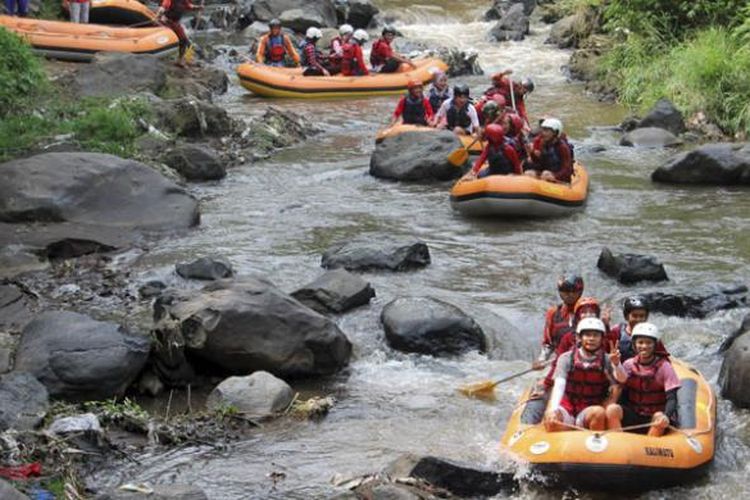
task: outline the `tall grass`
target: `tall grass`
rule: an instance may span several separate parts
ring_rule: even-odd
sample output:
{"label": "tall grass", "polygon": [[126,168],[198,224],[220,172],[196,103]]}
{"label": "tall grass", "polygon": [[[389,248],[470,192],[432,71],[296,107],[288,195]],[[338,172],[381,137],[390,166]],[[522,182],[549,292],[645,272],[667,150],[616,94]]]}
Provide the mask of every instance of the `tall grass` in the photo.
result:
{"label": "tall grass", "polygon": [[31,47],[22,39],[4,28],[0,26],[0,119],[10,114],[23,109],[28,103],[34,100],[48,88],[47,81],[40,59],[32,53]]}

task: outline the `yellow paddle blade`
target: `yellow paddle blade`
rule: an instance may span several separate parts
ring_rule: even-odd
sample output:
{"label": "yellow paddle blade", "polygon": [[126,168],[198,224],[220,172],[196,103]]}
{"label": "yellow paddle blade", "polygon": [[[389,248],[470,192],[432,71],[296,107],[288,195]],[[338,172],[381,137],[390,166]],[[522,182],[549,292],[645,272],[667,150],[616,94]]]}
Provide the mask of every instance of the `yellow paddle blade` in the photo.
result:
{"label": "yellow paddle blade", "polygon": [[195,48],[194,44],[191,43],[186,50],[184,58],[187,63],[190,64],[193,62],[195,54]]}
{"label": "yellow paddle blade", "polygon": [[463,394],[469,397],[487,399],[494,399],[495,394],[493,389],[497,386],[497,382],[490,380],[489,380],[467,384],[459,388],[459,391]]}
{"label": "yellow paddle blade", "polygon": [[447,158],[449,163],[454,166],[459,167],[465,164],[469,157],[469,152],[466,148],[462,147],[455,150],[450,153]]}

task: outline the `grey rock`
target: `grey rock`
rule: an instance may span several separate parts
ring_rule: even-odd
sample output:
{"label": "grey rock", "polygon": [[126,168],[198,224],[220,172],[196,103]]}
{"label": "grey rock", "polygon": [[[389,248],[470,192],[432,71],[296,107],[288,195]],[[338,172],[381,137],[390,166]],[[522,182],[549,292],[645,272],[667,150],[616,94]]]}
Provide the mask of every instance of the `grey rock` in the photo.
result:
{"label": "grey rock", "polygon": [[511,6],[518,3],[522,4],[524,14],[529,16],[537,6],[537,0],[494,0],[492,7],[485,12],[484,19],[487,21],[500,20]]}
{"label": "grey rock", "polygon": [[194,65],[188,70],[169,65],[165,86],[158,94],[164,98],[178,98],[187,95],[191,95],[204,100],[210,100],[214,94],[219,95],[226,93],[229,85],[229,79],[225,71],[212,65]]}
{"label": "grey rock", "polygon": [[441,131],[409,132],[384,139],[381,143],[377,144],[370,161],[370,175],[380,178],[404,181],[443,181],[459,178],[463,173],[462,169],[448,163],[448,155],[453,151],[461,147],[460,141],[450,130]]}
{"label": "grey rock", "polygon": [[343,268],[350,271],[384,270],[395,271],[405,271],[418,269],[430,265],[430,256],[428,247],[425,243],[417,241],[383,241],[378,242],[354,241],[346,243],[335,244],[322,255],[321,266],[328,269]]}
{"label": "grey rock", "polygon": [[620,145],[636,147],[671,147],[681,145],[683,142],[668,130],[652,127],[646,128],[637,128],[625,134],[620,141]]}
{"label": "grey rock", "polygon": [[208,397],[206,405],[210,409],[215,410],[228,406],[234,407],[242,413],[250,417],[259,419],[271,417],[285,410],[291,403],[294,397],[294,392],[290,386],[282,380],[265,371],[259,371],[248,376],[227,378],[214,388]]}
{"label": "grey rock", "polygon": [[167,485],[156,485],[152,486],[153,492],[147,494],[145,493],[130,492],[113,489],[105,492],[95,497],[95,500],[208,500],[208,497],[204,491],[198,487],[193,485],[177,484],[169,484]]}
{"label": "grey rock", "polygon": [[221,256],[214,256],[212,257],[202,257],[189,263],[181,263],[176,265],[176,270],[177,274],[186,279],[213,280],[221,279],[231,277],[234,273],[231,265],[225,257]]}
{"label": "grey rock", "polygon": [[490,36],[497,41],[518,41],[523,40],[528,33],[530,24],[528,16],[524,12],[524,6],[520,2],[512,5],[490,31]]}
{"label": "grey rock", "polygon": [[36,298],[29,295],[15,285],[0,285],[0,331],[15,332],[20,332],[25,325],[33,318],[33,311],[36,305]]}
{"label": "grey rock", "polygon": [[[267,22],[274,18],[281,19],[286,11],[298,9],[304,12],[310,19],[314,18],[319,19],[319,26],[334,27],[337,25],[337,19],[336,8],[332,0],[318,0],[314,1],[304,0],[256,0],[252,7],[252,17],[256,20]],[[282,25],[292,28],[293,26],[286,24]],[[305,25],[304,29],[310,26]]]}
{"label": "grey rock", "polygon": [[5,479],[0,478],[0,497],[4,500],[29,500],[29,497],[23,494],[14,488],[11,484],[4,480]]}
{"label": "grey rock", "polygon": [[437,356],[457,355],[471,350],[486,351],[487,341],[481,326],[458,307],[431,297],[401,297],[387,304],[382,311],[381,319],[389,345],[397,350]]}
{"label": "grey rock", "polygon": [[719,353],[724,352],[729,349],[735,340],[742,335],[750,330],[750,312],[744,318],[739,328],[725,339],[719,349]]}
{"label": "grey rock", "polygon": [[685,291],[676,290],[670,291],[647,292],[642,294],[649,304],[652,313],[656,312],[671,316],[698,318],[704,318],[718,311],[750,306],[750,300],[748,296],[748,289],[745,285],[735,286],[714,286],[695,287]]}
{"label": "grey rock", "polygon": [[718,382],[721,388],[721,396],[730,400],[737,406],[741,408],[750,408],[750,336],[747,328],[736,338],[726,352],[721,368]]}
{"label": "grey rock", "polygon": [[18,340],[17,336],[2,332],[0,332],[0,375],[10,371],[13,366],[13,360]]}
{"label": "grey rock", "polygon": [[38,255],[34,248],[21,245],[10,245],[0,248],[0,279],[11,278],[27,272],[31,272],[44,270],[49,267],[49,261]]}
{"label": "grey rock", "polygon": [[180,292],[162,295],[154,304],[155,334],[161,345],[175,345],[168,354],[171,372],[183,368],[177,363],[182,355],[189,355],[191,363],[207,372],[242,375],[264,370],[279,376],[303,376],[331,374],[348,364],[351,353],[351,344],[342,331],[329,319],[308,308],[280,290],[267,280],[257,277],[245,277],[232,281],[225,280],[214,282],[197,292]]}
{"label": "grey rock", "polygon": [[66,86],[79,97],[112,97],[129,95],[143,91],[158,93],[164,88],[167,80],[166,67],[158,56],[149,54],[140,54],[104,52],[95,55],[91,63],[83,66],[68,79]]}
{"label": "grey rock", "polygon": [[683,133],[686,129],[682,113],[676,108],[672,102],[665,98],[662,98],[656,103],[642,120],[641,119],[638,125],[639,128],[648,127],[655,127],[667,130],[676,135]]}
{"label": "grey rock", "polygon": [[188,181],[209,181],[223,179],[226,175],[226,168],[219,158],[219,154],[213,149],[205,145],[191,144],[180,144],[167,153],[163,159],[166,164],[171,168],[175,170],[184,178]]}
{"label": "grey rock", "polygon": [[255,158],[262,158],[268,156],[272,151],[299,143],[321,131],[304,117],[298,114],[270,106],[262,116],[252,121],[242,137],[247,137],[245,144]]}
{"label": "grey rock", "polygon": [[324,314],[330,312],[341,313],[358,306],[366,305],[375,296],[375,292],[369,282],[343,269],[334,269],[325,273],[309,284],[290,294],[295,298],[312,309]]}
{"label": "grey rock", "polygon": [[103,432],[98,417],[92,413],[86,413],[84,414],[74,415],[55,419],[46,430],[53,434],[63,435],[71,433],[91,432],[100,434]]}
{"label": "grey rock", "polygon": [[347,9],[346,22],[351,25],[356,29],[360,28],[365,30],[373,19],[373,18],[379,11],[378,7],[374,5],[371,0],[347,0]]}
{"label": "grey rock", "polygon": [[220,138],[231,134],[238,126],[225,109],[219,106],[191,96],[158,101],[153,104],[159,128],[183,137],[194,138],[216,137]]}
{"label": "grey rock", "polygon": [[309,27],[317,27],[319,28],[328,26],[327,21],[322,13],[311,9],[301,9],[297,8],[287,10],[281,13],[279,18],[283,26],[288,28],[297,33],[304,33]]}
{"label": "grey rock", "polygon": [[24,328],[16,356],[15,370],[30,372],[47,387],[51,397],[79,400],[105,399],[120,395],[136,378],[145,364],[151,345],[150,339],[132,333],[122,326],[106,321],[98,321],[79,313],[61,311],[43,312]]}
{"label": "grey rock", "polygon": [[681,184],[718,185],[750,185],[750,144],[744,143],[717,143],[702,146],[692,151],[680,154],[671,159],[664,165],[659,167],[653,172],[651,177],[654,182]]}
{"label": "grey rock", "polygon": [[161,294],[163,290],[167,288],[166,284],[161,281],[157,280],[152,280],[147,282],[143,285],[139,287],[139,296],[143,299],[147,299],[155,297]]}
{"label": "grey rock", "polygon": [[627,254],[613,255],[611,251],[605,247],[600,254],[597,264],[597,267],[606,274],[617,279],[620,283],[627,284],[631,284],[643,281],[652,281],[656,282],[669,280],[664,267],[655,257],[633,254]]}
{"label": "grey rock", "polygon": [[0,376],[0,433],[8,429],[25,430],[33,429],[41,423],[48,410],[48,393],[46,389],[33,375],[26,373],[13,372]]}

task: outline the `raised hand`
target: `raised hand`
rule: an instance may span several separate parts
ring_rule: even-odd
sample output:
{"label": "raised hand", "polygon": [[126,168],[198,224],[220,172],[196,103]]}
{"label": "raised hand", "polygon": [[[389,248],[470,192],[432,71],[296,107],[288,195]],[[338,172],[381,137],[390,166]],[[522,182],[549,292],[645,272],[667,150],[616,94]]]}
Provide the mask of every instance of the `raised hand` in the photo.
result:
{"label": "raised hand", "polygon": [[619,350],[619,340],[613,343],[611,347],[610,351],[608,355],[611,363],[615,366],[619,365],[621,361],[621,354]]}

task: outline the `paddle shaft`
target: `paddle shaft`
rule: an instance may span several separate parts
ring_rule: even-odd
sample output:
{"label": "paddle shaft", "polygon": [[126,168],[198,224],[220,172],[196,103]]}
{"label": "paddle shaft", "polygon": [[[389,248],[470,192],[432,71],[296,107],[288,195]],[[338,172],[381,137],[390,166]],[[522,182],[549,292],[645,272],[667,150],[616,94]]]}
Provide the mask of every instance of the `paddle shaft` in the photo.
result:
{"label": "paddle shaft", "polygon": [[508,78],[510,86],[510,91],[512,107],[515,113],[517,111],[516,106],[514,89],[514,85],[512,77],[508,74]]}
{"label": "paddle shaft", "polygon": [[527,369],[522,371],[501,379],[493,381],[493,385],[495,385],[495,386],[508,381],[524,375],[536,370],[533,368],[529,368]]}

